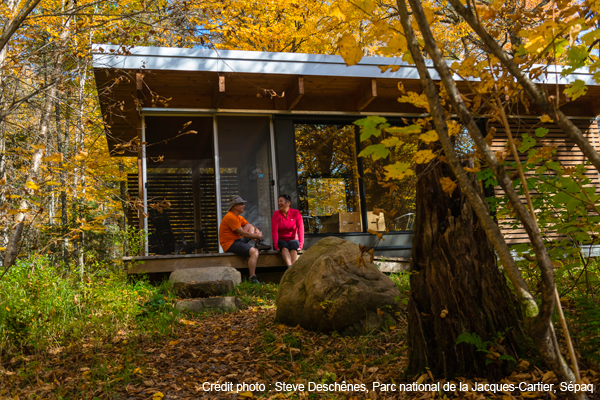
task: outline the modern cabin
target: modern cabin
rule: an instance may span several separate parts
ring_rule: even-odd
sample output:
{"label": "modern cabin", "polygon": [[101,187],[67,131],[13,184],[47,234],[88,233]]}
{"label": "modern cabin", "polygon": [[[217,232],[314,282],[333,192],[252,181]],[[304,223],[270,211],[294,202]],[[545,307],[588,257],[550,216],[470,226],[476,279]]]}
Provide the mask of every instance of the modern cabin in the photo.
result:
{"label": "modern cabin", "polygon": [[[393,218],[374,214],[375,208],[384,208],[387,190],[365,160],[357,156],[363,148],[355,121],[369,115],[383,116],[392,123],[403,124],[407,119],[425,116],[422,109],[398,101],[400,84],[407,91],[422,92],[416,68],[394,58],[364,57],[359,64],[348,67],[340,56],[261,52],[139,47],[129,48],[106,45],[94,45],[94,71],[110,153],[116,157],[138,157],[138,173],[128,177],[128,193],[142,207],[129,213],[129,223],[151,232],[140,259],[148,260],[169,259],[174,268],[191,266],[197,257],[190,255],[176,257],[153,255],[152,226],[145,212],[149,205],[169,201],[167,212],[174,230],[186,230],[186,240],[195,241],[193,229],[202,229],[207,242],[203,256],[211,253],[213,265],[244,266],[242,261],[231,261],[218,245],[217,230],[230,198],[237,194],[248,201],[244,217],[270,237],[270,222],[280,194],[290,194],[293,208],[299,209],[305,221],[305,249],[324,236],[332,235],[365,245],[372,245],[376,238],[366,230],[390,231],[375,249],[375,255],[383,257],[410,257],[414,214],[410,204]],[[564,78],[555,67],[544,78],[550,92],[558,89],[560,97],[565,86],[579,78],[589,85],[587,96],[563,105],[562,110],[576,121],[596,148],[600,149],[597,117],[600,113],[600,88],[587,70],[580,70]],[[559,149],[559,155],[568,163],[583,163],[582,154],[557,127],[548,137]],[[527,132],[539,121],[540,113],[532,108],[510,117],[516,134]],[[490,121],[497,131],[493,144],[499,148],[505,144],[504,127]],[[268,257],[262,257],[264,265],[278,265],[280,258],[272,252]],[[523,241],[523,234],[513,233],[513,242]],[[457,77],[458,86],[467,91],[468,85]],[[597,178],[599,172],[589,168],[589,173]],[[381,66],[395,66],[382,72]]]}

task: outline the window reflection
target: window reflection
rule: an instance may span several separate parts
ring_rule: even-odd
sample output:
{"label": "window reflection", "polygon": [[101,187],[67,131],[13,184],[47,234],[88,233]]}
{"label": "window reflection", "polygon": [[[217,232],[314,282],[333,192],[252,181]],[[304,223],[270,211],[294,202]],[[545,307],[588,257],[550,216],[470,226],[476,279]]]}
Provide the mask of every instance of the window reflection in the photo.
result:
{"label": "window reflection", "polygon": [[296,153],[298,174],[299,208],[304,218],[306,233],[327,233],[362,232],[362,222],[360,204],[358,173],[356,153],[355,127],[351,125],[295,124]]}

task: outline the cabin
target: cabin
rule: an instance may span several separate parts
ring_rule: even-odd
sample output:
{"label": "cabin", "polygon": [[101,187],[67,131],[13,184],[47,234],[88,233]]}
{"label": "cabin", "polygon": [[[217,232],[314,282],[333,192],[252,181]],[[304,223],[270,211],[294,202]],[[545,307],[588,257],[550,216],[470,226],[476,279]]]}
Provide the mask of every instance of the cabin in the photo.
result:
{"label": "cabin", "polygon": [[[377,238],[366,230],[389,231],[374,249],[377,258],[402,261],[410,257],[414,214],[410,204],[392,217],[376,212],[389,202],[389,193],[366,159],[357,156],[363,148],[355,121],[370,115],[382,116],[393,124],[405,124],[406,120],[425,116],[422,109],[398,101],[400,84],[407,91],[422,92],[416,68],[395,58],[365,57],[356,65],[347,67],[341,56],[220,50],[93,45],[93,66],[110,155],[117,157],[137,157],[138,172],[128,176],[128,194],[137,206],[128,216],[128,223],[150,233],[138,259],[145,262],[129,272],[152,272],[207,265],[225,265],[244,268],[244,259],[221,252],[216,231],[232,197],[237,194],[248,201],[244,217],[270,237],[270,222],[280,194],[290,194],[293,208],[299,209],[305,221],[305,249],[324,236],[333,235],[367,246],[372,246]],[[564,78],[559,68],[551,68],[540,84],[547,83],[549,92],[558,89],[560,97],[565,85],[579,78],[589,85],[588,95],[563,105],[562,110],[579,125],[596,148],[600,147],[597,117],[600,113],[600,89],[587,70],[579,70]],[[148,214],[149,206],[166,210],[177,239],[192,242],[199,239],[196,230],[202,230],[206,243],[205,248],[192,254],[157,254],[153,239],[153,225]],[[583,163],[583,155],[557,127],[546,138],[559,147],[559,155],[565,163]],[[531,108],[510,117],[516,135],[529,131],[539,122],[540,114]],[[281,257],[270,250],[259,257],[259,267],[282,265]],[[493,146],[500,148],[505,142],[504,127],[490,121],[486,126],[497,128]],[[513,232],[511,240],[517,242],[524,240],[523,232]],[[458,86],[467,91],[467,83],[456,77]],[[598,185],[598,172],[590,168],[589,172]]]}

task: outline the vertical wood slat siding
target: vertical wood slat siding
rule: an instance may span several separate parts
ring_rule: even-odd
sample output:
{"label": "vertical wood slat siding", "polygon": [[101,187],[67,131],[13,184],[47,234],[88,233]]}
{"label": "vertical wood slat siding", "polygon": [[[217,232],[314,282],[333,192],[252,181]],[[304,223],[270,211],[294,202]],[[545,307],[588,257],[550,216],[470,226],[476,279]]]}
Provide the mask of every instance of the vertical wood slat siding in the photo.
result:
{"label": "vertical wood slat siding", "polygon": [[[194,199],[192,174],[170,173],[148,173],[148,204],[159,203],[164,199],[171,203],[171,207],[168,211],[173,230],[182,229],[194,229]],[[205,252],[218,253],[218,231],[216,209],[216,190],[214,173],[198,174],[200,192],[197,197],[200,203],[202,226],[206,242]],[[237,173],[221,173],[221,191],[223,216],[228,210],[228,202],[234,196],[239,195],[239,189]],[[128,193],[131,199],[137,198],[138,187],[137,174],[128,174]],[[129,226],[138,226],[138,214],[129,208],[127,217]],[[186,240],[194,241],[194,236],[191,232],[185,234]],[[182,235],[176,235],[177,240],[180,241]],[[153,229],[150,223],[149,229]]]}
{"label": "vertical wood slat siding", "polygon": [[[583,164],[587,159],[576,144],[569,139],[556,123],[540,123],[539,119],[526,119],[510,118],[509,122],[513,138],[521,140],[524,133],[536,139],[537,143],[533,148],[540,148],[544,146],[557,146],[557,151],[554,159],[568,167]],[[579,128],[590,143],[596,150],[600,152],[600,139],[598,126],[596,118],[588,119],[573,119],[572,121]],[[519,229],[512,229],[508,226],[517,222],[512,218],[499,221],[503,235],[509,244],[528,243],[529,239],[525,231],[519,223]],[[492,150],[496,152],[504,150],[508,139],[504,126],[496,121],[488,123],[488,132],[493,127],[497,130],[492,143]],[[585,175],[591,179],[593,185],[598,189],[600,185],[600,175],[593,165],[588,165]],[[534,132],[539,126],[550,130],[544,138],[537,138]],[[496,196],[505,194],[500,187],[495,188]],[[527,159],[527,153],[519,155],[521,163]],[[506,157],[506,161],[515,162],[512,154]],[[551,232],[546,235],[552,237],[557,237],[557,233]],[[525,196],[521,196],[523,203],[526,203]],[[514,171],[508,170],[509,175]]]}

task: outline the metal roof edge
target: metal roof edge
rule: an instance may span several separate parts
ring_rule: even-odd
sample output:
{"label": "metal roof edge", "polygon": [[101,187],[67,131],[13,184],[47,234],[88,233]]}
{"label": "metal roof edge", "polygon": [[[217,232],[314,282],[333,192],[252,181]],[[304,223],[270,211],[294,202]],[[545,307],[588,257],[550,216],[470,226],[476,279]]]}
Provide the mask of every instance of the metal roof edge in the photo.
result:
{"label": "metal roof edge", "polygon": [[[363,57],[359,63],[348,67],[341,56],[335,55],[229,50],[197,49],[160,47],[129,47],[117,45],[92,44],[93,68],[134,69],[159,70],[252,73],[294,75],[405,79],[420,80],[416,67],[397,58],[387,57]],[[554,65],[548,66],[539,65],[548,68],[548,74],[537,79],[536,83],[547,84],[569,84],[578,79],[583,81],[586,85],[598,86],[588,68],[581,68],[566,76],[560,75],[566,67]],[[440,79],[430,60],[426,60],[432,78],[436,80]],[[384,73],[378,66],[400,66],[399,70],[392,72],[390,68]],[[463,80],[455,74],[454,79],[458,81]],[[455,61],[447,61],[449,65]]]}

